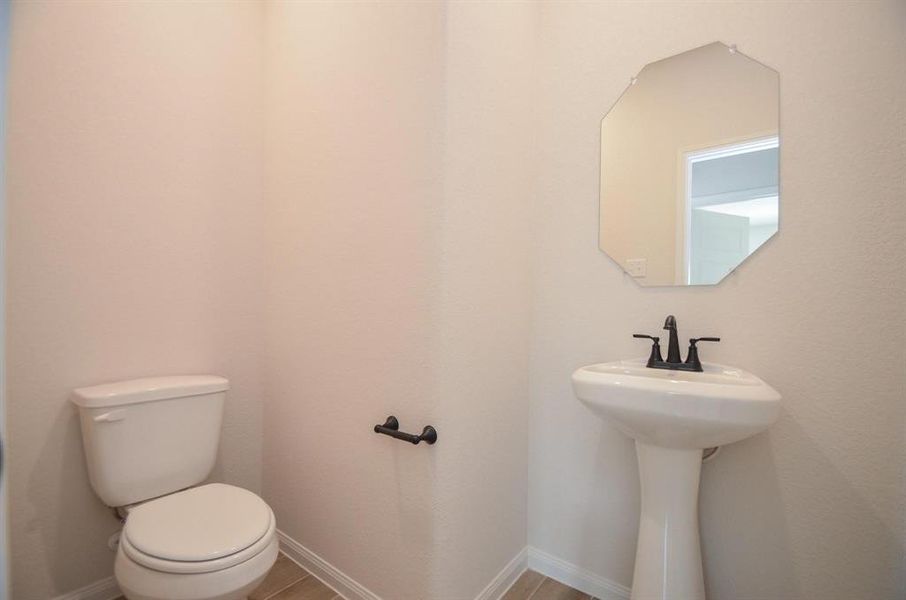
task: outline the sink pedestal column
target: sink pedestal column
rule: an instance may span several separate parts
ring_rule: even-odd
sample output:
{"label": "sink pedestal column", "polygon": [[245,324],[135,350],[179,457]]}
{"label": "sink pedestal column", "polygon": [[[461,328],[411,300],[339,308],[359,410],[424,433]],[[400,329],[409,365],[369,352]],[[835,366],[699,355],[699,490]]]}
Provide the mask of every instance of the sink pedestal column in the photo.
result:
{"label": "sink pedestal column", "polygon": [[640,473],[641,493],[641,511],[638,541],[631,596],[631,600],[705,600],[698,521],[698,494],[701,469],[702,451],[664,448],[636,441]]}

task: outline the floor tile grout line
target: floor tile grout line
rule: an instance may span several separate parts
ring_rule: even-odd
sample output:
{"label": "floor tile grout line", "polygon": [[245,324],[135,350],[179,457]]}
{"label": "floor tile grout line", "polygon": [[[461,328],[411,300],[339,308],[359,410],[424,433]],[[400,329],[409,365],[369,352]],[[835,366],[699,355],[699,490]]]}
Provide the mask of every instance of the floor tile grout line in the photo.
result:
{"label": "floor tile grout line", "polygon": [[[312,577],[331,591],[332,591],[336,594],[328,600],[348,600],[330,585],[320,578],[308,571],[298,563],[287,555],[281,551],[279,552],[291,561],[301,570],[305,573],[305,577]],[[291,586],[287,586],[274,594],[281,592]],[[262,600],[269,600],[274,596],[272,595]],[[293,583],[298,583],[300,580]]]}
{"label": "floor tile grout line", "polygon": [[311,576],[311,573],[306,572],[298,579],[294,580],[290,583],[264,598],[263,600],[269,600],[279,594],[291,587]]}
{"label": "floor tile grout line", "polygon": [[543,584],[548,578],[549,577],[542,577],[541,581],[538,584],[529,594],[530,595],[526,596],[525,600],[531,600],[535,595],[541,587]]}

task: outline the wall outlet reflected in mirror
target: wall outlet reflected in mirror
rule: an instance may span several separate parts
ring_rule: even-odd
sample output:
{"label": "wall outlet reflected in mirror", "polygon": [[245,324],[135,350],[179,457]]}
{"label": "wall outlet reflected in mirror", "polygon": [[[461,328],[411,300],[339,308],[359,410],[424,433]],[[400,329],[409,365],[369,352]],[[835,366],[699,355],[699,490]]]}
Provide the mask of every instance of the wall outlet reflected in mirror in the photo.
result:
{"label": "wall outlet reflected in mirror", "polygon": [[626,259],[625,271],[631,276],[637,278],[642,278],[647,276],[647,259],[643,258]]}

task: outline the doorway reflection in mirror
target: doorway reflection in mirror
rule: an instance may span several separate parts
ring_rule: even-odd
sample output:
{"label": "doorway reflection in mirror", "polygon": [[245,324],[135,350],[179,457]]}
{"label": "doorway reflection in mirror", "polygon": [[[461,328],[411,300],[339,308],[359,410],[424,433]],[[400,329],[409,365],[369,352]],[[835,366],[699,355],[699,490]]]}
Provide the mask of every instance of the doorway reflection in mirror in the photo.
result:
{"label": "doorway reflection in mirror", "polygon": [[688,285],[716,284],[765,242],[779,229],[779,137],[774,137],[752,140],[686,153],[686,208],[685,231],[680,234],[685,243],[682,262]]}

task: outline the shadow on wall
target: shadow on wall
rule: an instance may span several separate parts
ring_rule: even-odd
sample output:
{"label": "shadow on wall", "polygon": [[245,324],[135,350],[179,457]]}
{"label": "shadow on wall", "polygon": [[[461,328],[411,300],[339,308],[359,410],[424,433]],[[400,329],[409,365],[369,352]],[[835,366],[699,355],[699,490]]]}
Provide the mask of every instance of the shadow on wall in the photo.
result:
{"label": "shadow on wall", "polygon": [[[77,412],[65,398],[57,401],[60,405],[55,421],[49,429],[37,460],[30,470],[27,492],[29,506],[49,507],[47,494],[57,493],[60,497],[51,504],[56,508],[48,514],[30,512],[25,531],[30,538],[35,532],[40,533],[44,567],[56,593],[71,591],[85,584],[86,576],[78,557],[88,557],[89,562],[97,556],[95,551],[86,553],[86,546],[96,545],[99,539],[110,535],[119,529],[119,524],[111,515],[90,487],[82,446],[80,425]],[[106,519],[110,527],[99,533],[93,525]],[[84,506],[72,499],[92,498],[91,506]],[[108,573],[112,568],[114,555],[111,551],[108,564],[103,567]],[[104,572],[88,578],[92,581],[105,576]],[[98,516],[86,516],[86,509],[95,512]],[[58,477],[50,477],[50,473],[56,473]]]}
{"label": "shadow on wall", "polygon": [[[704,569],[709,598],[741,600],[791,600],[801,598],[793,562],[783,504],[770,439],[765,433],[726,447],[715,461],[703,465],[700,493],[700,513]],[[603,421],[594,468],[594,482],[588,489],[592,497],[587,505],[587,511],[607,510],[615,514],[626,515],[627,522],[614,526],[626,531],[619,539],[635,539],[638,526],[640,496],[636,453],[633,441]],[[594,565],[599,562],[600,542],[589,528],[583,531],[578,556],[584,557],[584,564]],[[619,584],[630,587],[636,547],[632,545],[621,549],[619,563],[624,574]],[[734,505],[738,518],[714,521],[708,518],[708,506],[716,503]],[[625,439],[626,453],[620,457],[625,469],[615,470],[614,447],[611,441],[615,435]],[[741,470],[752,474],[743,486],[736,486],[736,478],[722,477],[723,473]],[[772,548],[771,553],[753,560],[748,554],[752,549]],[[709,573],[730,574],[726,580],[709,580]],[[735,572],[739,565],[757,566],[747,573]],[[714,510],[715,518],[728,514],[726,510]],[[597,515],[587,514],[584,519],[592,521]],[[613,482],[624,482],[616,491]],[[757,590],[754,596],[746,590]]]}
{"label": "shadow on wall", "polygon": [[[699,511],[704,572],[708,597],[761,600],[765,598],[787,599],[802,598],[794,560],[770,434],[762,433],[751,438],[724,447],[714,461],[703,464]],[[747,477],[733,476],[738,472],[749,473]],[[722,508],[711,511],[709,507],[720,504]],[[740,566],[746,566],[744,572],[739,572]],[[725,506],[734,506],[731,512]],[[752,552],[760,552],[756,558]]]}
{"label": "shadow on wall", "polygon": [[[892,557],[903,557],[906,549],[897,539],[895,513],[890,510],[886,521],[876,501],[885,495],[857,485],[839,468],[789,412],[785,412],[772,430],[725,447],[715,461],[703,465],[699,510],[706,586],[709,598],[740,600],[802,600],[835,589],[834,598],[875,598],[883,600],[903,597],[898,565]],[[631,441],[626,437],[626,453],[615,457],[613,443],[603,441],[622,434],[602,422],[592,481],[576,495],[587,495],[579,520],[596,518],[592,511],[605,511],[626,516],[627,522],[613,525],[613,531],[626,530],[625,539],[634,539],[637,527],[639,494],[636,455]],[[629,586],[636,547],[628,546],[615,550],[608,565],[617,583]],[[588,528],[582,532],[573,556],[580,556],[579,565],[601,564],[601,542]],[[826,556],[820,570],[804,570],[810,562],[803,563],[802,556]],[[864,589],[865,579],[878,582],[873,591]]]}
{"label": "shadow on wall", "polygon": [[[432,548],[436,542],[436,530],[434,522],[435,488],[434,480],[436,467],[436,457],[434,453],[425,452],[414,460],[405,454],[412,450],[401,442],[398,448],[392,449],[394,491],[395,497],[399,499],[396,503],[395,528],[401,544],[407,553],[415,550],[417,554],[421,554],[425,548]],[[412,482],[431,482],[426,488],[417,491],[413,489]],[[410,589],[405,592],[414,594],[427,593]]]}
{"label": "shadow on wall", "polygon": [[[827,456],[816,442],[787,412],[769,432],[726,447],[715,462],[706,464],[703,473],[700,508],[706,581],[709,597],[742,600],[791,600],[814,597],[817,590],[835,589],[839,598],[870,598],[862,583],[866,578],[877,582],[876,590],[886,590],[878,599],[902,597],[898,575],[900,568],[889,557],[903,557],[904,549],[897,539],[893,523],[886,523],[866,497]],[[798,567],[795,557],[819,553],[834,559],[824,563],[821,572],[807,572]],[[804,488],[805,493],[783,495],[783,489]],[[784,454],[783,448],[796,448],[795,456]],[[733,512],[718,506],[734,506]]]}
{"label": "shadow on wall", "polygon": [[[591,484],[588,489],[589,496],[585,513],[579,522],[592,523],[601,518],[598,513],[604,510],[611,514],[625,515],[626,521],[612,524],[613,529],[620,531],[618,539],[636,539],[637,535],[641,500],[637,457],[634,441],[607,422],[589,412],[588,418],[600,421],[600,434],[594,458]],[[582,564],[599,566],[592,572],[603,573],[625,573],[615,582],[630,588],[636,549],[635,545],[611,552],[611,558],[606,560],[601,551],[601,541],[595,537],[593,528],[587,527],[582,529],[579,544],[581,548],[578,554],[585,560]],[[623,554],[621,558],[615,559],[617,553]],[[617,449],[622,452],[618,455],[614,454]]]}

